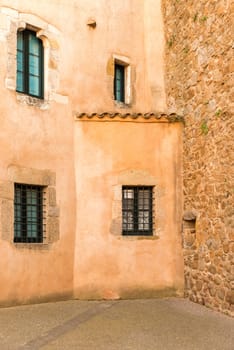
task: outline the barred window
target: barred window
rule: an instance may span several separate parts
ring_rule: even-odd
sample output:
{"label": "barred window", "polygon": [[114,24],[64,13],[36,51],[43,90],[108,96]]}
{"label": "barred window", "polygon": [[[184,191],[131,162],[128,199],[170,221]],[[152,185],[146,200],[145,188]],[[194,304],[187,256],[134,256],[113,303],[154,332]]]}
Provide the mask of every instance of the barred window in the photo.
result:
{"label": "barred window", "polygon": [[153,216],[152,212],[153,192],[153,186],[123,186],[122,189],[122,235],[153,235]]}
{"label": "barred window", "polygon": [[22,184],[15,184],[14,209],[14,242],[35,243],[39,243],[43,242],[43,186],[28,185]]}

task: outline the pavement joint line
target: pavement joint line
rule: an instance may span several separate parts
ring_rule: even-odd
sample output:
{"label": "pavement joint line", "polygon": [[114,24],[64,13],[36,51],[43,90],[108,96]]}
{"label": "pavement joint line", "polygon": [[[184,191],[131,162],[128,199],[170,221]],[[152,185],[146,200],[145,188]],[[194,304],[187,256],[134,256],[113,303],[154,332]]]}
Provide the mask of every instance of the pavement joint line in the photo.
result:
{"label": "pavement joint line", "polygon": [[103,302],[89,309],[61,324],[53,328],[41,336],[29,341],[28,343],[24,344],[17,349],[19,350],[37,350],[55,340],[66,333],[70,331],[94,317],[104,311],[112,307],[118,303],[118,301],[114,301],[110,302]]}

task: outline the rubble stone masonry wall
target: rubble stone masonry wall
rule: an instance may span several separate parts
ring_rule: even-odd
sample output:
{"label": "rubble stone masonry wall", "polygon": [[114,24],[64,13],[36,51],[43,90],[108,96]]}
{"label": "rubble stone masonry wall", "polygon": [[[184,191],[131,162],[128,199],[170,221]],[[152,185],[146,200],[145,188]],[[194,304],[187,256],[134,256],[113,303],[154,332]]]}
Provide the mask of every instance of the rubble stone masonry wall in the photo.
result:
{"label": "rubble stone masonry wall", "polygon": [[234,66],[232,44],[232,24],[233,2],[229,0],[211,0],[207,1],[181,0],[162,0],[164,18],[166,49],[165,48],[167,100],[169,112],[177,112],[185,117],[184,140],[184,203],[183,238],[185,266],[185,293],[191,300],[231,315],[234,311],[234,204],[233,194],[234,190],[233,177],[233,133],[234,123],[232,111],[234,98],[233,81],[233,70]]}

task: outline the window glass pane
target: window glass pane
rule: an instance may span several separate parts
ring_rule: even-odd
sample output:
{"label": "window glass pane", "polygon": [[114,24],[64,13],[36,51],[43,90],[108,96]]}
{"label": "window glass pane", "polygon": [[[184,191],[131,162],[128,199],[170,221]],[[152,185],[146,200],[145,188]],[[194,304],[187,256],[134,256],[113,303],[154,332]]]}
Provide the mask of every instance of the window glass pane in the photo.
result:
{"label": "window glass pane", "polygon": [[121,95],[122,97],[121,90],[121,86],[119,82],[117,80],[116,87],[116,100],[121,101]]}
{"label": "window glass pane", "polygon": [[21,209],[20,204],[15,204],[15,209],[14,207],[15,211],[15,219],[18,220],[19,219],[20,221],[21,213]]}
{"label": "window glass pane", "polygon": [[39,57],[40,51],[40,41],[35,35],[31,34],[29,34],[29,53],[31,54],[38,55]]}
{"label": "window glass pane", "polygon": [[23,33],[24,32],[20,31],[18,32],[17,33],[17,49],[22,51],[23,49]]}
{"label": "window glass pane", "polygon": [[116,68],[116,79],[120,81],[122,77],[122,71],[120,67],[118,65]]}
{"label": "window glass pane", "polygon": [[132,231],[134,229],[134,225],[133,222],[134,222],[133,217],[133,213],[131,212],[123,212],[123,230],[128,231]]}
{"label": "window glass pane", "polygon": [[17,72],[17,82],[16,86],[17,85],[16,87],[17,91],[24,91],[23,77],[23,73],[21,72]]}
{"label": "window glass pane", "polygon": [[124,199],[123,204],[123,209],[126,210],[133,210],[134,208],[134,203],[133,199]]}
{"label": "window glass pane", "polygon": [[23,52],[19,51],[17,51],[17,76],[16,89],[19,91],[23,91],[24,89],[24,75],[23,70],[24,72],[24,67]]}
{"label": "window glass pane", "polygon": [[36,206],[27,206],[27,221],[29,222],[33,222],[31,221],[36,222],[37,220],[37,211]]}
{"label": "window glass pane", "polygon": [[17,71],[23,72],[24,68],[23,67],[24,63],[23,56],[23,52],[19,51],[17,51]]}
{"label": "window glass pane", "polygon": [[117,80],[116,83],[116,99],[119,101],[123,100],[122,99],[123,92],[121,91],[123,90],[122,83],[120,80]]}
{"label": "window glass pane", "polygon": [[15,192],[15,197],[14,214],[14,223],[15,237],[20,237],[21,235],[21,199],[20,190],[17,189]]}
{"label": "window glass pane", "polygon": [[31,55],[29,55],[29,74],[37,75],[38,77],[39,73],[39,63],[40,65],[39,57]]}
{"label": "window glass pane", "polygon": [[16,188],[18,189],[15,189],[15,203],[20,203],[21,201],[21,193],[20,189]]}
{"label": "window glass pane", "polygon": [[23,92],[24,90],[24,73],[23,75],[24,67],[24,63],[23,44],[23,32],[18,32],[17,35],[17,73],[16,90],[19,91]]}
{"label": "window glass pane", "polygon": [[19,223],[15,223],[15,235],[14,233],[15,237],[21,237],[21,224]]}
{"label": "window glass pane", "polygon": [[37,197],[38,193],[36,189],[28,189],[27,192],[27,204],[32,204],[36,205],[37,203]]}
{"label": "window glass pane", "polygon": [[41,95],[40,94],[40,90],[39,88],[40,84],[39,77],[31,76],[30,74],[29,79],[29,94],[37,96]]}
{"label": "window glass pane", "polygon": [[115,95],[115,99],[118,101],[120,101],[124,102],[124,83],[125,85],[124,78],[124,66],[123,66],[116,64],[115,65],[115,71],[114,86],[115,92],[114,90]]}
{"label": "window glass pane", "polygon": [[138,229],[141,230],[149,230],[150,226],[149,225],[149,212],[145,211],[139,211],[138,216]]}
{"label": "window glass pane", "polygon": [[31,210],[31,217],[32,221],[36,221],[38,216],[37,212],[36,207],[32,207]]}
{"label": "window glass pane", "polygon": [[36,238],[37,236],[37,224],[35,223],[28,223],[27,226],[27,236],[30,238]]}
{"label": "window glass pane", "polygon": [[138,209],[142,209],[149,210],[150,206],[150,192],[147,190],[139,190],[138,195]]}
{"label": "window glass pane", "polygon": [[124,199],[133,199],[134,197],[134,193],[133,189],[124,189],[123,191]]}

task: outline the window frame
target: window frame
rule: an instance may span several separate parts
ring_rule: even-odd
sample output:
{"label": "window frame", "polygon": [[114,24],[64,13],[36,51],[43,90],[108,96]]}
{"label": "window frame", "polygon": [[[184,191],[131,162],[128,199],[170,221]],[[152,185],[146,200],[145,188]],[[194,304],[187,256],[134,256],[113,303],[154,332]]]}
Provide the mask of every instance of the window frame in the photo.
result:
{"label": "window frame", "polygon": [[[153,236],[153,186],[130,186],[126,185],[122,187],[122,236]],[[140,191],[143,191],[143,200],[144,198],[144,191],[147,191],[149,193],[148,200],[148,208],[144,207],[144,200],[143,203],[143,208],[139,208],[140,197],[139,196]],[[146,211],[148,214],[148,221],[146,224],[150,227],[147,229],[139,229],[140,225],[145,225],[145,222],[140,222],[140,212],[142,215],[144,221],[144,214]],[[125,198],[125,193],[123,193],[127,190],[133,191],[132,204],[130,208],[127,200],[130,198]],[[124,222],[125,213],[130,213],[132,218],[132,222]],[[132,229],[125,229],[124,227],[125,223],[127,225],[133,225]]]}
{"label": "window frame", "polygon": [[[23,184],[19,183],[15,183],[14,186],[14,243],[43,243],[44,229],[44,186]],[[33,191],[36,191],[36,198],[34,198],[36,202],[33,203]]]}
{"label": "window frame", "polygon": [[[41,39],[37,37],[36,32],[32,30],[26,29],[17,31],[17,50],[16,48],[17,53],[16,76],[16,91],[20,93],[27,94],[27,95],[41,99],[44,99],[44,50],[43,43]],[[30,36],[34,36],[37,40],[38,46],[38,56],[34,55],[39,59],[38,71],[39,87],[38,85],[39,90],[39,94],[34,94],[30,92],[30,77],[34,76],[30,71],[29,60],[29,56],[33,54],[30,53],[29,44]],[[22,90],[17,85],[17,81],[19,72],[21,72],[23,76],[22,83]],[[19,52],[22,52],[22,71],[19,70],[19,66],[18,59]],[[19,35],[22,35],[22,49],[18,49]]]}
{"label": "window frame", "polygon": [[[127,108],[131,106],[132,98],[132,80],[131,82],[132,68],[130,62],[130,58],[126,56],[115,54],[114,53],[112,57],[113,61],[113,79],[112,83],[113,87],[112,93],[112,97],[114,101],[116,107],[121,107],[119,108],[125,107]],[[120,66],[124,67],[122,68],[124,72],[124,92],[122,100],[123,101],[116,99],[115,85],[116,81],[115,67]]]}

